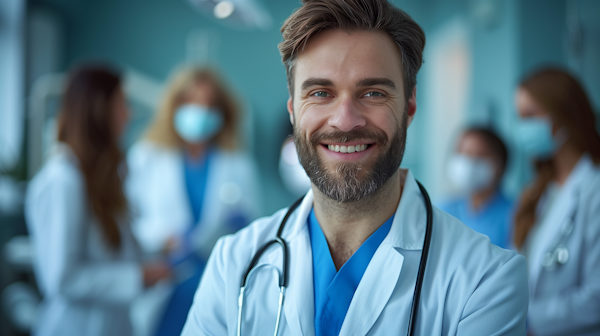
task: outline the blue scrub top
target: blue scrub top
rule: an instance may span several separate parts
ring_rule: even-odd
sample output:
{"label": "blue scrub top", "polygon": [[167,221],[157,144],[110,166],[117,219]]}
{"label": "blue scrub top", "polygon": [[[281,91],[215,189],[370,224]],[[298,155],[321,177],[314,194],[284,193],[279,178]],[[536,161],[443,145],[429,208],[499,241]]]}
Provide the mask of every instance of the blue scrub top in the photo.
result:
{"label": "blue scrub top", "polygon": [[191,158],[187,152],[184,155],[184,175],[187,194],[192,210],[193,216],[193,220],[192,227],[196,225],[201,217],[202,205],[203,205],[208,175],[210,160],[213,153],[213,149],[209,147],[199,158]]}
{"label": "blue scrub top", "polygon": [[211,159],[215,150],[209,147],[199,158],[191,158],[187,152],[184,153],[184,174],[186,191],[193,215],[193,222],[183,238],[181,244],[176,251],[171,252],[169,259],[172,267],[183,267],[189,273],[189,277],[176,285],[164,309],[160,320],[153,336],[163,336],[180,335],[193,302],[194,294],[197,288],[206,263],[195,252],[190,239],[191,233],[198,224],[200,219],[206,191],[206,187]]}
{"label": "blue scrub top", "polygon": [[315,216],[313,208],[308,219],[308,225],[313,257],[313,277],[315,312],[315,336],[322,336],[339,335],[344,320],[354,294],[367,267],[376,251],[389,232],[393,221],[394,215],[390,218],[366,240],[345,264],[337,271],[333,262],[325,236]]}
{"label": "blue scrub top", "polygon": [[490,200],[477,211],[472,208],[471,202],[469,197],[462,197],[440,205],[439,208],[444,211],[455,217],[474,230],[488,236],[492,243],[507,249],[510,245],[510,238],[512,230],[513,208],[513,203],[509,200],[500,192],[496,192]]}

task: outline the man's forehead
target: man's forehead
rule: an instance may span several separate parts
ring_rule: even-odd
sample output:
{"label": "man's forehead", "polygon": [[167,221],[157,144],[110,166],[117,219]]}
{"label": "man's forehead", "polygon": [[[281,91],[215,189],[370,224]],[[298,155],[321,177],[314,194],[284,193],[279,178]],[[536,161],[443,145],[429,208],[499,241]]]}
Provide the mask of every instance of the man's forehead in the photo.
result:
{"label": "man's forehead", "polygon": [[347,31],[335,29],[322,32],[310,40],[305,48],[299,54],[294,67],[295,86],[306,79],[315,77],[330,78],[335,82],[335,78],[344,79],[352,78],[359,80],[366,78],[382,78],[386,77],[396,82],[397,86],[402,85],[402,66],[400,50],[388,34],[382,31],[367,31],[363,30]]}

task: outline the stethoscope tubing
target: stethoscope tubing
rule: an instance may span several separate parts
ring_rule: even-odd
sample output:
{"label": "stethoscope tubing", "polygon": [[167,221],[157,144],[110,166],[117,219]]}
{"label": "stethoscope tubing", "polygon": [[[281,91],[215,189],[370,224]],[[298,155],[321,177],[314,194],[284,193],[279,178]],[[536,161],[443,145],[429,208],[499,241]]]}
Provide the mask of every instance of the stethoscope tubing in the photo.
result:
{"label": "stethoscope tubing", "polygon": [[426,230],[418,272],[417,277],[409,321],[407,335],[413,336],[415,334],[414,323],[412,323],[418,319],[418,311],[422,286],[424,278],[430,245],[433,222],[433,212],[430,198],[426,190],[421,183],[417,181],[420,190],[424,198],[427,216],[426,225]]}
{"label": "stethoscope tubing", "polygon": [[[240,293],[238,300],[238,318],[237,335],[241,336],[242,315],[245,290],[249,276],[255,267],[263,253],[272,245],[277,244],[281,246],[283,252],[282,267],[282,273],[279,274],[279,283],[280,291],[277,318],[274,336],[278,334],[282,309],[285,293],[285,289],[288,283],[288,271],[289,256],[286,242],[282,237],[283,231],[288,220],[292,213],[296,210],[303,200],[304,196],[294,202],[289,208],[281,222],[275,238],[267,242],[256,252],[244,274],[241,282]],[[419,188],[424,199],[427,214],[426,227],[422,253],[416,280],[408,326],[407,335],[412,336],[415,334],[414,323],[418,318],[418,311],[420,299],[420,295],[424,278],[431,240],[433,221],[433,211],[430,198],[425,188],[417,181]]]}

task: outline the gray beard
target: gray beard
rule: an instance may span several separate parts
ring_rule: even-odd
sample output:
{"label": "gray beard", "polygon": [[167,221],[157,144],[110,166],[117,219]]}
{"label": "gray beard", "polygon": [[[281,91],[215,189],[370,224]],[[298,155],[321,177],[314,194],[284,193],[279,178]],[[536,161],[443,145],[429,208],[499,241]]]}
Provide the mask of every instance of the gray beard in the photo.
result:
{"label": "gray beard", "polygon": [[[300,162],[304,168],[312,183],[325,195],[335,201],[342,203],[357,202],[376,194],[397,171],[402,161],[405,149],[407,124],[407,114],[403,113],[402,124],[398,126],[391,141],[388,141],[387,135],[382,131],[355,130],[348,132],[337,131],[311,135],[310,141],[303,137],[301,132],[294,126],[294,136]],[[346,162],[337,164],[333,171],[327,169],[320,158],[316,149],[325,140],[342,143],[352,141],[365,139],[373,140],[384,149],[373,163],[364,163]]]}

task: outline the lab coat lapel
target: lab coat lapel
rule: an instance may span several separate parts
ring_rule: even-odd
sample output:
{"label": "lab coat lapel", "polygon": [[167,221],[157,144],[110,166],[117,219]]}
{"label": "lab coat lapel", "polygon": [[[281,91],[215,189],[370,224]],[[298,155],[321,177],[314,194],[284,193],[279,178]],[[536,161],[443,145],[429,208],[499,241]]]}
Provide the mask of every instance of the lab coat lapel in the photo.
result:
{"label": "lab coat lapel", "polygon": [[[408,250],[422,250],[426,224],[426,210],[424,201],[415,179],[408,170],[400,170],[403,188],[402,195],[390,231],[372,258],[356,291],[341,329],[340,335],[366,335],[379,318],[398,284],[405,258],[397,249]],[[412,294],[406,304],[411,306],[412,300]]]}
{"label": "lab coat lapel", "polygon": [[578,198],[578,194],[584,186],[593,169],[592,161],[588,155],[584,154],[580,159],[567,180],[563,186],[559,196],[554,202],[549,214],[543,220],[550,221],[542,226],[543,230],[540,234],[544,235],[538,249],[532,252],[530,263],[532,263],[530,278],[531,285],[530,292],[535,293],[542,269],[542,263],[545,253],[554,246],[561,233],[563,227],[574,213],[576,209]]}
{"label": "lab coat lapel", "polygon": [[554,204],[550,212],[543,220],[548,222],[543,224],[540,230],[544,231],[538,233],[543,235],[538,249],[532,252],[530,263],[532,263],[530,278],[531,285],[530,290],[535,293],[540,274],[542,270],[542,264],[545,253],[554,245],[560,234],[561,228],[571,215],[574,209],[575,205],[573,198],[573,190],[569,188],[563,190],[553,204]]}
{"label": "lab coat lapel", "polygon": [[384,308],[387,304],[397,284],[402,269],[404,258],[399,252],[390,245],[382,243],[373,257],[362,278],[353,298],[341,329],[340,334],[345,336],[356,335],[366,335],[378,319]]}
{"label": "lab coat lapel", "polygon": [[299,208],[296,212],[297,216],[290,218],[290,225],[284,230],[283,237],[288,242],[289,256],[289,281],[284,302],[284,311],[286,320],[294,336],[313,336],[315,332],[314,323],[314,296],[312,262],[312,252],[309,235],[306,222],[313,205],[313,198],[312,191],[309,191]]}

